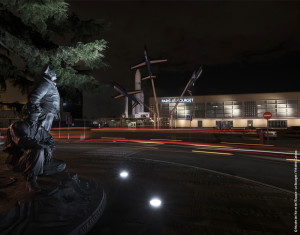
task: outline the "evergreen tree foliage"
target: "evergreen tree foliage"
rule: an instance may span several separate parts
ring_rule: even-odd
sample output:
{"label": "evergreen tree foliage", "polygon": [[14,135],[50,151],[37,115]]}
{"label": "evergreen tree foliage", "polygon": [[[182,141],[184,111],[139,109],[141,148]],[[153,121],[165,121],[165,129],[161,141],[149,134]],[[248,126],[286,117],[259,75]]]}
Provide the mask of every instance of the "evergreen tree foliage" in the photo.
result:
{"label": "evergreen tree foliage", "polygon": [[62,88],[87,89],[99,87],[97,82],[91,74],[91,70],[108,67],[103,60],[104,52],[107,47],[107,43],[105,40],[96,38],[110,26],[102,20],[81,20],[73,13],[69,11],[69,4],[61,0],[1,0],[0,5],[0,85],[1,89],[6,89],[6,79],[14,78],[14,84],[23,88],[30,84],[32,79],[37,79],[42,72],[46,65],[50,65],[55,71],[57,75],[57,85]]}

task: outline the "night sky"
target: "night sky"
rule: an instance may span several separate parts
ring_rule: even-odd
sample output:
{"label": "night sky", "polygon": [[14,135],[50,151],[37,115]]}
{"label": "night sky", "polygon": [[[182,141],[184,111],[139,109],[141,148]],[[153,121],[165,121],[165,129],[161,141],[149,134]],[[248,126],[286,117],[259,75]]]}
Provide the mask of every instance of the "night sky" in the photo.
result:
{"label": "night sky", "polygon": [[[146,44],[151,58],[167,58],[169,62],[152,66],[153,74],[157,76],[155,82],[158,96],[179,96],[193,72],[202,65],[204,70],[193,90],[193,95],[240,93],[269,92],[299,91],[299,83],[300,19],[300,2],[291,1],[134,1],[69,1],[71,7],[82,19],[93,18],[100,18],[112,23],[110,30],[101,36],[109,42],[109,47],[106,53],[105,61],[109,63],[111,67],[105,71],[99,71],[95,73],[97,79],[103,83],[116,81],[128,89],[134,89],[134,72],[129,67],[143,61],[143,49]],[[148,80],[142,82],[142,87],[145,91],[146,100],[152,95],[151,84]],[[141,69],[142,76],[146,74],[146,69]],[[112,88],[107,94],[115,94]]]}

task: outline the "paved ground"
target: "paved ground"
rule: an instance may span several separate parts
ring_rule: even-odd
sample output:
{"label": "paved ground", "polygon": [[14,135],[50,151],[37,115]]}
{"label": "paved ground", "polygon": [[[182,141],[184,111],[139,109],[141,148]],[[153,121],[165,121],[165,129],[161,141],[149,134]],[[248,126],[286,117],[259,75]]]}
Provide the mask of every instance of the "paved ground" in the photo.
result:
{"label": "paved ground", "polygon": [[[201,169],[188,167],[178,164],[172,164],[142,159],[138,159],[142,152],[134,150],[134,144],[131,151],[124,149],[120,143],[119,148],[110,148],[102,143],[90,145],[89,143],[79,145],[58,143],[57,149],[55,153],[56,157],[65,161],[69,172],[75,172],[81,177],[97,181],[105,190],[107,194],[107,205],[103,216],[89,234],[202,234],[286,234],[294,232],[294,194],[278,190],[251,182]],[[0,157],[0,177],[9,175],[16,177],[17,181],[11,186],[0,189],[0,206],[2,212],[18,201],[30,200],[38,197],[31,195],[23,194],[24,182],[20,176],[8,171],[3,164],[5,156],[1,152]],[[154,195],[162,198],[162,208],[154,209],[149,206],[149,201]],[[119,174],[121,169],[128,169],[130,176],[126,179],[120,179]],[[144,150],[155,153],[156,145],[143,145]],[[91,146],[98,149],[94,155]]]}
{"label": "paved ground", "polygon": [[[136,160],[127,163],[134,175],[127,182],[123,182],[118,179],[112,180],[106,186],[108,193],[109,201],[106,212],[100,222],[90,234],[217,234],[262,234],[266,232],[280,234],[291,232],[293,228],[293,199],[292,195],[251,183],[204,171],[182,167]],[[162,208],[154,210],[149,207],[148,202],[153,195],[162,197],[163,204]],[[120,165],[119,159],[115,157],[111,162]]]}

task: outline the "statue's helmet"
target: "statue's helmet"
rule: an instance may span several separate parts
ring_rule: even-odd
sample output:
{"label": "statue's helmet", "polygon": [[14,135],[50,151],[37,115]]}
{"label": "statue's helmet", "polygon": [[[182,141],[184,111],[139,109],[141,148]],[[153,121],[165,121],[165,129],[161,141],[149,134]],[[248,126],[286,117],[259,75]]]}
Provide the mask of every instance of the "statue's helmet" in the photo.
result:
{"label": "statue's helmet", "polygon": [[49,66],[47,66],[46,71],[45,69],[44,74],[48,77],[53,81],[57,79],[56,74],[54,70],[51,70]]}

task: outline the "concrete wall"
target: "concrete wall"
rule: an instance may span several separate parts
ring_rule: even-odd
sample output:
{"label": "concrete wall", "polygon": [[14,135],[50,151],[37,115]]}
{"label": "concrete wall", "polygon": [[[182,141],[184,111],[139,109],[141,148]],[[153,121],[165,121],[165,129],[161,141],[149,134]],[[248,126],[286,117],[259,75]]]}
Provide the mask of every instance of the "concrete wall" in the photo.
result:
{"label": "concrete wall", "polygon": [[253,126],[256,127],[260,128],[263,127],[267,127],[267,120],[265,119],[253,119]]}
{"label": "concrete wall", "polygon": [[300,126],[300,119],[288,119],[287,121],[287,125],[290,126]]}

